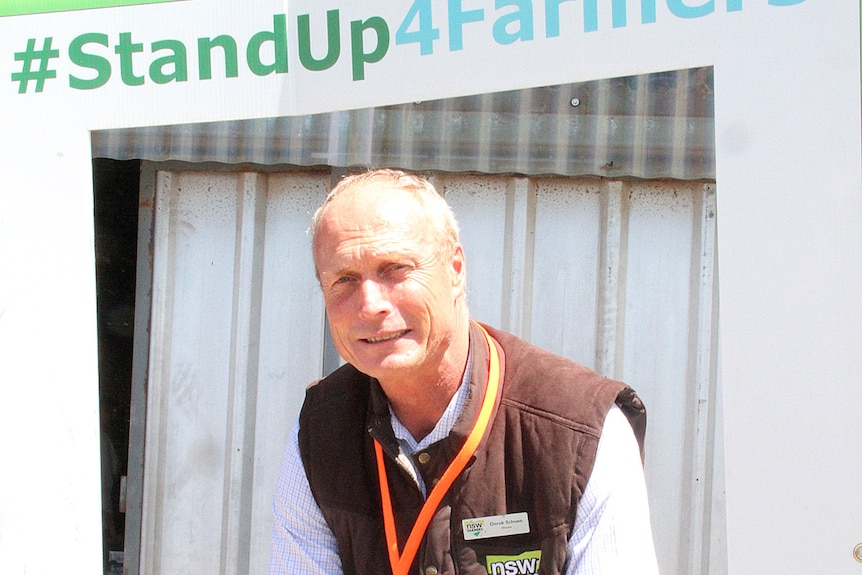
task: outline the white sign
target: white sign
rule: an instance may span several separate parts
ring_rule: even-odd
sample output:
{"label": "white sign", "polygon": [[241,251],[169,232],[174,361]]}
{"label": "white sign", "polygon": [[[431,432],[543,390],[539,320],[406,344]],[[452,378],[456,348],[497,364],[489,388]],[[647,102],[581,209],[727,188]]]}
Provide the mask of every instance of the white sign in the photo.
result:
{"label": "white sign", "polygon": [[0,475],[0,573],[98,572],[100,559],[98,412],[90,130],[305,114],[714,65],[721,339],[727,482],[729,572],[841,573],[857,567],[851,550],[862,541],[860,483],[862,373],[862,188],[860,164],[860,80],[859,3],[852,0],[538,0],[274,1],[191,0],[176,2],[0,18],[0,446],[5,470]]}
{"label": "white sign", "polygon": [[466,519],[462,520],[462,528],[464,535],[464,539],[469,541],[473,540],[506,536],[530,533],[528,514],[524,512],[508,514]]}

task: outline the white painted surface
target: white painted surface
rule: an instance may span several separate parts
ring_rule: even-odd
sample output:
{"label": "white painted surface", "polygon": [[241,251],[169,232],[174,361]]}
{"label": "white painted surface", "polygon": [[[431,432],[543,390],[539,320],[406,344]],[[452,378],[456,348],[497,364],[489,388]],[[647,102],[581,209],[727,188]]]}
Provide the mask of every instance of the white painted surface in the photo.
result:
{"label": "white painted surface", "polygon": [[[58,67],[58,77],[44,93],[18,94],[10,76],[21,64],[13,58],[31,38],[52,35],[63,48],[78,34],[132,32],[142,43],[177,36],[193,46],[196,38],[222,33],[251,34],[275,12],[301,13],[327,9],[318,2],[265,0],[241,6],[229,0],[192,0],[167,4],[0,19],[0,127],[0,410],[0,448],[7,471],[0,479],[0,572],[17,573],[96,572],[99,562],[97,390],[89,129],[273,116],[389,104],[706,65],[715,65],[718,200],[723,394],[728,524],[729,573],[859,574],[862,565],[852,559],[852,548],[861,542],[862,498],[858,497],[862,460],[852,455],[862,450],[862,386],[856,385],[862,365],[858,351],[862,346],[862,204],[859,3],[854,0],[814,1],[781,8],[763,0],[742,1],[743,11],[727,12],[727,2],[704,2],[716,10],[703,18],[684,19],[668,15],[667,2],[657,2],[657,22],[615,30],[604,22],[597,32],[496,47],[484,35],[466,49],[425,59],[406,49],[375,69],[365,82],[353,83],[340,67],[330,75],[295,70],[289,75],[135,87],[116,82],[97,91],[68,89],[69,63]],[[344,12],[347,19],[368,16],[379,3],[355,2]],[[46,518],[51,518],[52,551],[45,552]]]}
{"label": "white painted surface", "polygon": [[191,173],[159,172],[157,180],[153,297],[142,538],[141,573],[261,573],[267,565],[271,522],[271,495],[284,441],[304,394],[304,387],[319,373],[323,333],[322,301],[314,277],[306,233],[310,211],[328,190],[329,175],[284,177],[247,173]]}
{"label": "white painted surface", "polygon": [[[323,350],[322,307],[304,231],[329,182],[328,172],[284,174],[160,172],[157,181],[154,296],[146,468],[142,573],[251,573],[263,568],[268,556],[271,494],[283,439],[301,404],[304,386],[320,374]],[[724,572],[724,507],[713,507],[713,496],[723,496],[723,467],[712,455],[721,449],[721,436],[715,434],[717,380],[713,361],[714,190],[711,184],[515,178],[439,174],[434,179],[458,214],[468,263],[468,301],[474,318],[499,326],[634,385],[649,407],[647,472],[658,553],[664,575]]]}

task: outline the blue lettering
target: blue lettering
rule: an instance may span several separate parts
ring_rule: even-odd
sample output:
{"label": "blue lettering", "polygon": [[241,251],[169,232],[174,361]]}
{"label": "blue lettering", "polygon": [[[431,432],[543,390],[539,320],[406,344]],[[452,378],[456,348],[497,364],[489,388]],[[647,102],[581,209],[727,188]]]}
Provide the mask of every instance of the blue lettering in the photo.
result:
{"label": "blue lettering", "polygon": [[[439,29],[432,26],[432,11],[431,0],[415,0],[396,32],[396,44],[420,43],[420,55],[433,54],[433,41],[439,39]],[[418,17],[417,30],[410,31],[410,26]]]}
{"label": "blue lettering", "polygon": [[674,15],[683,18],[696,18],[704,16],[715,11],[714,0],[710,0],[698,6],[689,6],[685,4],[683,0],[667,0],[667,6]]}
{"label": "blue lettering", "polygon": [[484,18],[484,10],[480,8],[466,11],[462,11],[462,0],[448,0],[449,29],[449,42],[451,51],[455,51],[463,49],[463,24],[471,22],[481,22]]}
{"label": "blue lettering", "polygon": [[[504,16],[499,18],[494,24],[493,29],[493,35],[496,41],[502,45],[509,44],[519,40],[526,41],[533,39],[533,23],[532,4],[531,0],[496,0],[496,9],[498,10],[505,6],[515,6],[517,10]],[[509,32],[508,28],[510,24],[518,24],[517,30]]]}
{"label": "blue lettering", "polygon": [[641,0],[641,20],[643,24],[650,23],[656,23],[656,9],[655,0]]}
{"label": "blue lettering", "polygon": [[[545,11],[546,37],[556,37],[560,35],[560,4],[574,0],[545,0]],[[598,19],[597,0],[583,0],[583,10],[584,32],[593,32],[598,30]],[[626,0],[611,0],[612,27],[617,28],[625,27],[627,23],[627,7]],[[641,0],[641,17],[642,23],[652,23],[656,21],[656,11],[655,0]]]}
{"label": "blue lettering", "polygon": [[612,25],[614,28],[625,27],[627,22],[626,11],[626,0],[612,0]]}
{"label": "blue lettering", "polygon": [[[769,0],[767,4],[775,6],[790,6],[800,4],[806,0]],[[726,7],[728,12],[737,11],[741,11],[743,8],[743,0],[727,0]]]}

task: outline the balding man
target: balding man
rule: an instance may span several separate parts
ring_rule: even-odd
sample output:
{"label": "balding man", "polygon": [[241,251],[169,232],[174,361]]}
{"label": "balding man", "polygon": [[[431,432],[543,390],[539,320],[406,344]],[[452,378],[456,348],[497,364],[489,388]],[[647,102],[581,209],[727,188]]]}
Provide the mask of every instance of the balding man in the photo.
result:
{"label": "balding man", "polygon": [[395,170],[377,170],[343,179],[312,218],[312,250],[334,343],[347,365],[309,387],[296,430],[287,447],[276,490],[271,575],[405,574],[657,574],[642,465],[645,409],[632,388],[470,319],[466,299],[466,261],[453,211],[427,180]]}

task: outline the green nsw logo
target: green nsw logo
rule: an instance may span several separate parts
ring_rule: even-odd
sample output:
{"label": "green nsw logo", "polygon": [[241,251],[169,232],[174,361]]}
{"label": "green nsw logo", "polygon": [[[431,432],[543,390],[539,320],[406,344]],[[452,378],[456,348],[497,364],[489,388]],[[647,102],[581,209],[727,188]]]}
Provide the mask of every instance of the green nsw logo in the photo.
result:
{"label": "green nsw logo", "polygon": [[528,551],[516,556],[490,555],[486,557],[487,571],[489,575],[522,575],[537,574],[539,567],[541,556],[541,550]]}
{"label": "green nsw logo", "polygon": [[476,538],[481,534],[484,529],[484,519],[480,520],[472,521],[464,521],[464,531]]}

